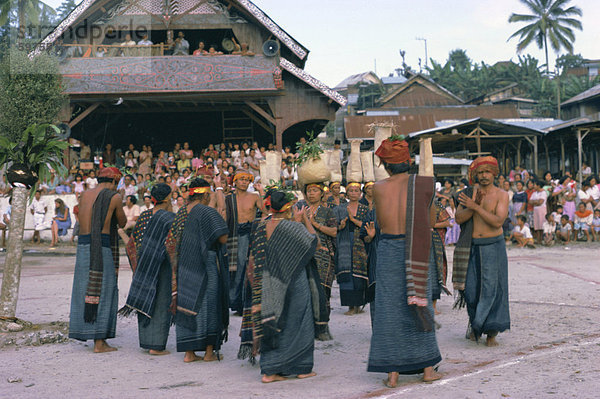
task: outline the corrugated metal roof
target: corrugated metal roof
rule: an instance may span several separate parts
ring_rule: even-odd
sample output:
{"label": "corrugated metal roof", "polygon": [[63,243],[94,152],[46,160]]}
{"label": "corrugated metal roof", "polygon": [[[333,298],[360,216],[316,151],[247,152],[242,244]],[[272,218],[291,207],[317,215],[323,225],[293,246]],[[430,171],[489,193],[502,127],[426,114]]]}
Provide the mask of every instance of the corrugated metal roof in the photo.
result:
{"label": "corrugated metal roof", "polygon": [[573,97],[562,103],[561,102],[561,106],[562,106],[582,101],[596,96],[600,96],[600,84],[597,85]]}
{"label": "corrugated metal roof", "polygon": [[384,76],[386,77],[382,77],[381,80],[385,86],[385,84],[401,84],[407,81],[407,80],[408,79],[403,76]]}
{"label": "corrugated metal roof", "polygon": [[371,80],[366,79],[370,76],[376,78],[376,80],[380,80],[375,73],[371,71],[367,71],[359,74],[352,75],[346,78],[333,88],[336,90],[342,90],[361,82],[372,82],[372,78]]}
{"label": "corrugated metal roof", "polygon": [[480,118],[474,118],[472,119],[464,120],[449,124],[445,126],[432,128],[414,132],[408,135],[409,138],[414,138],[425,134],[442,133],[448,133],[455,129],[461,128],[465,128],[472,124],[479,123],[482,128],[483,129],[492,135],[497,132],[501,132],[502,134],[515,135],[523,134],[528,135],[540,135],[545,133],[545,131],[540,130],[524,126],[520,126],[513,123],[506,123],[499,120]]}
{"label": "corrugated metal roof", "polygon": [[[440,157],[433,156],[433,164],[436,165],[464,165],[468,166],[469,165],[473,162],[472,160],[464,159],[456,159],[452,158]],[[420,155],[415,155],[415,164],[419,164]]]}

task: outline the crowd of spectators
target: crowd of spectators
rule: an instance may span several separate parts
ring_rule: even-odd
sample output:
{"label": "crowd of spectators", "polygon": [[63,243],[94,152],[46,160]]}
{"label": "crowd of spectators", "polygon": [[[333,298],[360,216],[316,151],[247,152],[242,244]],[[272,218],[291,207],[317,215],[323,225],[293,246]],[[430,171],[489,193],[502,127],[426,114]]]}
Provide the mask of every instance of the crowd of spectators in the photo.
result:
{"label": "crowd of spectators", "polygon": [[[508,176],[498,175],[495,185],[507,192],[509,199],[509,214],[503,225],[505,239],[520,247],[535,248],[535,245],[551,246],[560,243],[565,245],[573,241],[600,241],[600,181],[597,175],[592,174],[590,168],[584,164],[582,170],[582,184],[578,183],[573,174],[566,172],[564,176],[554,176],[548,170],[539,178],[524,168],[518,167],[511,171]],[[446,236],[446,245],[452,245],[457,243],[460,227],[454,222],[458,193],[467,187],[468,183],[464,178],[457,184],[450,178],[438,183],[438,197],[443,203],[450,217],[451,225]]]}

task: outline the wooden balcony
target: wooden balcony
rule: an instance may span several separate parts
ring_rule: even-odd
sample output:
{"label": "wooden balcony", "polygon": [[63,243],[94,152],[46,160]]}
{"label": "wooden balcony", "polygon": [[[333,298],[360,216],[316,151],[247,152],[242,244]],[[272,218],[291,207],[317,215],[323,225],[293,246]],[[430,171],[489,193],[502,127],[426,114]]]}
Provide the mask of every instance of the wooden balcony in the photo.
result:
{"label": "wooden balcony", "polygon": [[[259,92],[272,93],[282,89],[281,70],[277,65],[278,59],[261,55],[249,56],[234,55],[170,56],[139,55],[138,56],[90,57],[65,58],[60,67],[66,94],[79,97],[93,94],[100,95],[158,93],[188,93]],[[148,53],[156,50],[148,48]]]}

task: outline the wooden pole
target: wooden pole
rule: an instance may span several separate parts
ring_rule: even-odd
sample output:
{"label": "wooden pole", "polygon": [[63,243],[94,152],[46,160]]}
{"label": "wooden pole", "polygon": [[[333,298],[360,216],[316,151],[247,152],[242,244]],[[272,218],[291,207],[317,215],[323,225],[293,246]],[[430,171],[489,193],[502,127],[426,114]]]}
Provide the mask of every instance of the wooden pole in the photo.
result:
{"label": "wooden pole", "polygon": [[538,139],[536,135],[533,139],[534,155],[533,159],[534,163],[533,167],[535,175],[538,176],[539,176],[538,164]]}
{"label": "wooden pole", "polygon": [[578,167],[579,183],[581,187],[582,181],[582,176],[581,172],[582,166],[582,139],[581,130],[577,128],[576,134],[577,132],[578,152]]}
{"label": "wooden pole", "polygon": [[521,153],[520,148],[521,150],[521,144],[522,140],[518,140],[517,147],[517,165],[520,166],[521,166]]}
{"label": "wooden pole", "polygon": [[566,170],[565,161],[566,163],[565,154],[565,150],[564,141],[562,137],[560,138],[561,150],[561,170],[563,177],[565,174]]}
{"label": "wooden pole", "polygon": [[546,164],[546,169],[549,170],[550,170],[550,162],[548,146],[546,142],[544,141],[543,143],[545,148]]}
{"label": "wooden pole", "polygon": [[479,124],[477,128],[476,136],[477,152],[480,153],[482,152],[481,147],[481,132],[479,126]]}

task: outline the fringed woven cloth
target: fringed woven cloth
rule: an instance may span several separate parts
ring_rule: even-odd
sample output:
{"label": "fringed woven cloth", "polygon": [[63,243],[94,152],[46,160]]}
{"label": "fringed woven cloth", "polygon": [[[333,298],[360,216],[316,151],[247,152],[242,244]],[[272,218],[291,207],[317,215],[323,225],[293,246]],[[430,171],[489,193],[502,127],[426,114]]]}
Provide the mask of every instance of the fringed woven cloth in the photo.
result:
{"label": "fringed woven cloth", "polygon": [[[364,220],[359,232],[359,237],[364,243],[368,258],[368,284],[366,298],[367,302],[371,303],[371,306],[374,307],[376,279],[377,248],[381,233],[377,222],[376,209],[371,209]],[[371,242],[367,243],[365,239],[367,236],[366,224],[371,222],[374,223],[376,233]]]}
{"label": "fringed woven cloth", "polygon": [[[249,267],[249,281],[252,287],[252,313],[249,321],[246,317],[243,323],[243,327],[252,327],[252,349],[248,347],[250,343],[247,334],[242,337],[242,346],[239,353],[240,358],[254,356],[261,350],[267,350],[277,348],[279,335],[283,328],[293,328],[293,326],[285,326],[285,319],[282,315],[286,302],[286,297],[289,285],[292,280],[298,277],[298,273],[306,273],[308,277],[314,322],[316,323],[328,321],[325,295],[318,277],[315,264],[310,262],[315,253],[317,242],[316,236],[309,234],[305,227],[299,223],[283,220],[277,226],[268,241],[266,234],[266,221],[258,222],[252,234],[251,241],[251,261]],[[314,340],[314,329],[310,339]]]}
{"label": "fringed woven cloth", "polygon": [[188,212],[187,207],[182,207],[177,214],[167,238],[167,251],[171,260],[177,258],[174,266],[172,260],[173,276],[176,284],[177,304],[177,311],[175,322],[191,326],[195,325],[193,317],[197,315],[201,302],[201,297],[205,292],[208,255],[208,250],[216,246],[219,237],[228,233],[227,225],[219,213],[213,208],[198,204]]}
{"label": "fringed woven cloth", "polygon": [[[117,192],[109,189],[103,189],[98,195],[93,205],[91,223],[91,230],[89,278],[85,298],[83,319],[87,323],[94,323],[96,319],[99,305],[102,287],[104,262],[102,252],[102,231],[112,198]],[[116,217],[113,215],[110,225],[110,243],[114,266],[117,272],[119,267],[119,252]]]}
{"label": "fringed woven cloth", "polygon": [[[138,266],[135,270],[125,306],[118,313],[123,316],[128,316],[134,311],[151,319],[155,306],[155,301],[157,290],[158,277],[161,266],[167,255],[165,241],[175,217],[174,213],[163,210],[159,210],[151,218],[149,222],[141,221],[134,226],[134,231],[138,230],[137,237],[142,236],[140,247],[138,251]],[[149,210],[143,213],[153,212]],[[141,234],[139,230],[144,230]],[[146,224],[145,228],[142,224]]]}
{"label": "fringed woven cloth", "polygon": [[237,205],[236,194],[232,193],[225,198],[226,212],[227,226],[229,230],[227,249],[229,261],[229,269],[230,273],[236,272],[237,270],[238,235],[237,226]]}
{"label": "fringed woven cloth", "polygon": [[[446,294],[451,295],[446,285],[447,275],[447,261],[444,244],[446,228],[440,228],[438,229],[433,229],[432,234],[432,244],[434,249],[436,266],[437,266],[437,277],[439,286]],[[436,213],[436,223],[446,222],[450,218],[445,208],[440,203],[436,201],[434,205]],[[439,290],[434,290],[434,299],[439,299]]]}
{"label": "fringed woven cloth", "polygon": [[[465,285],[471,249],[473,229],[473,221],[471,217],[468,221],[460,225],[461,230],[458,241],[456,245],[453,257],[453,266],[452,281],[454,290],[457,295],[456,301],[453,307],[460,309],[466,305],[464,298]],[[469,197],[473,197],[473,188],[469,187],[462,191]]]}

